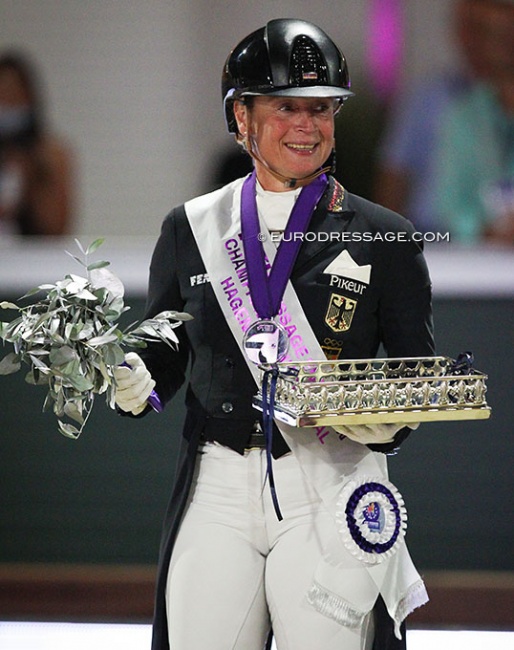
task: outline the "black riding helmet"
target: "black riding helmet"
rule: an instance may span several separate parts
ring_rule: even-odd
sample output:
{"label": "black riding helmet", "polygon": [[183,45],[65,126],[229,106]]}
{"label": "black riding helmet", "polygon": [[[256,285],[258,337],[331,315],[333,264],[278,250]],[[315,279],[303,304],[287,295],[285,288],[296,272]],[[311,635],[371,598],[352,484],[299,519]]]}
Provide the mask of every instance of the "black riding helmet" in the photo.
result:
{"label": "black riding helmet", "polygon": [[329,97],[338,98],[342,101],[354,94],[350,91],[350,80],[345,57],[325,32],[313,24],[306,21],[294,19],[276,19],[245,37],[230,53],[224,65],[222,77],[222,95],[227,125],[230,133],[238,134],[237,124],[233,112],[233,102],[242,97],[252,95],[261,95],[303,97]]}

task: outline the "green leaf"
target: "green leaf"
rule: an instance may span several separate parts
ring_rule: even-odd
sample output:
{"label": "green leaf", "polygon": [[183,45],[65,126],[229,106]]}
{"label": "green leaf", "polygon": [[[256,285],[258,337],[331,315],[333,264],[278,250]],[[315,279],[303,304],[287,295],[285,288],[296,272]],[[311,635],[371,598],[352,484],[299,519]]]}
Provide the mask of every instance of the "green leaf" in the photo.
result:
{"label": "green leaf", "polygon": [[62,417],[64,414],[64,408],[65,398],[62,385],[61,386],[56,387],[56,394],[54,400],[53,412],[59,417]]}
{"label": "green leaf", "polygon": [[87,286],[89,284],[89,280],[86,277],[77,275],[72,273],[71,273],[67,275],[66,274],[66,279],[69,279],[73,281],[79,288],[83,288]]}
{"label": "green leaf", "polygon": [[70,424],[64,423],[60,420],[58,420],[58,425],[60,433],[67,437],[74,439],[78,439],[80,435],[81,431],[74,426]]}
{"label": "green leaf", "polygon": [[7,324],[6,333],[4,333],[10,337],[12,337],[16,336],[17,332],[23,327],[23,317],[20,317],[13,320],[9,323]]}
{"label": "green leaf", "polygon": [[47,356],[49,355],[49,350],[43,349],[39,349],[35,348],[37,349],[31,349],[29,350],[29,354],[31,357],[34,356],[38,357]]}
{"label": "green leaf", "polygon": [[48,385],[49,381],[49,378],[47,374],[44,374],[39,371],[38,368],[35,367],[27,373],[25,377],[25,381],[29,384],[34,385]]}
{"label": "green leaf", "polygon": [[94,392],[100,394],[104,393],[108,388],[109,386],[109,382],[104,379],[101,375],[97,375],[96,380],[95,378]]}
{"label": "green leaf", "polygon": [[96,301],[98,300],[97,296],[96,296],[88,290],[84,289],[79,292],[75,294],[78,299],[92,301]]}
{"label": "green leaf", "polygon": [[86,252],[83,247],[80,241],[76,238],[74,240],[77,246],[83,255],[86,255]]}
{"label": "green leaf", "polygon": [[114,366],[122,364],[124,360],[124,353],[122,349],[119,345],[108,344],[102,354],[104,362],[108,366]]}
{"label": "green leaf", "polygon": [[178,338],[171,324],[167,321],[163,321],[160,325],[155,325],[155,329],[164,337],[175,343],[178,343]]}
{"label": "green leaf", "polygon": [[69,400],[65,405],[64,410],[66,415],[72,419],[80,424],[83,424],[84,420],[82,413],[82,402],[79,398],[79,400]]}
{"label": "green leaf", "polygon": [[24,299],[32,296],[40,292],[42,290],[39,286],[33,288],[24,294],[21,298],[22,299]]}
{"label": "green leaf", "polygon": [[85,254],[88,255],[93,253],[94,252],[104,243],[105,239],[103,238],[99,238],[94,241],[89,245]]}
{"label": "green leaf", "polygon": [[126,334],[123,340],[123,344],[129,347],[146,348],[147,344],[145,340],[131,334]]}
{"label": "green leaf", "polygon": [[72,385],[74,389],[82,393],[93,389],[93,383],[86,377],[82,375],[78,374],[69,374],[66,378],[68,382]]}
{"label": "green leaf", "polygon": [[[194,319],[193,316],[185,312],[180,312],[167,310],[160,313],[153,317],[156,319],[164,319],[182,321],[189,321]],[[173,325],[176,326],[180,325],[180,322]]]}
{"label": "green leaf", "polygon": [[[97,363],[95,364],[98,368],[101,376],[109,385],[112,381],[112,378],[106,365],[104,361],[101,357],[99,357]],[[115,364],[118,365],[120,364]]]}
{"label": "green leaf", "polygon": [[73,322],[75,323],[70,323],[66,326],[65,330],[67,338],[74,341],[78,340],[81,332],[84,327],[83,323]]}
{"label": "green leaf", "polygon": [[[46,321],[52,318],[52,313],[48,312],[41,314],[35,321],[33,325],[33,332],[34,332],[40,328]],[[25,334],[22,338],[26,338]]]}
{"label": "green leaf", "polygon": [[70,340],[74,325],[72,323],[68,323],[67,325],[66,323],[64,335],[65,339]]}
{"label": "green leaf", "polygon": [[111,270],[104,268],[94,269],[90,272],[91,283],[94,289],[98,289],[102,288],[108,290],[113,297],[123,297],[124,293],[124,287],[122,282]]}
{"label": "green leaf", "polygon": [[92,324],[87,323],[83,325],[83,326],[79,331],[78,329],[76,336],[77,340],[81,341],[89,339],[93,335],[94,331]]}
{"label": "green leaf", "polygon": [[151,338],[157,338],[156,331],[151,321],[146,321],[133,331],[132,334],[145,335]]}
{"label": "green leaf", "polygon": [[52,365],[60,366],[70,362],[75,361],[79,359],[77,352],[72,348],[68,346],[63,346],[59,348],[54,348],[50,351],[49,360]]}
{"label": "green leaf", "polygon": [[87,345],[94,348],[102,345],[106,345],[110,343],[117,342],[121,335],[115,324],[108,331],[101,335],[94,337],[87,341]]}
{"label": "green leaf", "polygon": [[111,262],[105,261],[98,261],[91,264],[90,264],[86,267],[88,271],[90,271],[103,268],[109,266]]}
{"label": "green leaf", "polygon": [[3,358],[0,362],[0,375],[7,375],[12,374],[16,372],[21,368],[20,357],[16,353],[11,352]]}
{"label": "green leaf", "polygon": [[[109,307],[109,311],[113,310],[119,313],[121,313],[124,309],[124,301],[123,297],[116,297],[110,302]],[[127,306],[126,310],[130,309]]]}
{"label": "green leaf", "polygon": [[60,319],[56,317],[52,317],[48,333],[51,337],[57,333],[59,328],[60,323]]}
{"label": "green leaf", "polygon": [[0,337],[4,340],[6,340],[8,336],[9,325],[11,325],[7,322],[0,322]]}
{"label": "green leaf", "polygon": [[39,359],[36,353],[29,352],[29,357],[35,367],[43,371],[45,371],[49,370],[48,366],[43,362]]}
{"label": "green leaf", "polygon": [[20,309],[17,305],[11,302],[7,301],[4,301],[0,302],[0,308],[5,309],[13,309],[19,311]]}
{"label": "green leaf", "polygon": [[[81,265],[85,267],[86,266],[85,262],[78,257],[74,255],[67,251],[65,251],[66,253]],[[75,241],[77,241],[76,239]]]}
{"label": "green leaf", "polygon": [[42,408],[43,412],[47,412],[50,408],[52,404],[52,403],[55,399],[55,395],[53,391],[49,390],[47,394]]}

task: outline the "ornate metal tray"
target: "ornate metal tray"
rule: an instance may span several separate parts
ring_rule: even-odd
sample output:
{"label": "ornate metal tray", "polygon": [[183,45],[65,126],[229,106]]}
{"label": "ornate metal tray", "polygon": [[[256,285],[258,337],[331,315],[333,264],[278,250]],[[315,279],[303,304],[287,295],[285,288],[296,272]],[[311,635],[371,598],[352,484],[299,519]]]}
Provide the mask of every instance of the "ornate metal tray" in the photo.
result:
{"label": "ornate metal tray", "polygon": [[[294,426],[318,426],[476,419],[489,418],[490,410],[486,402],[486,375],[471,367],[472,356],[464,353],[456,361],[448,357],[427,357],[367,359],[334,361],[312,361],[276,364],[274,368],[278,371],[274,401],[274,418]],[[263,410],[262,388],[252,401],[255,408]],[[271,372],[274,367],[264,365],[260,367],[262,374]],[[267,398],[269,403],[270,384],[268,380]]]}

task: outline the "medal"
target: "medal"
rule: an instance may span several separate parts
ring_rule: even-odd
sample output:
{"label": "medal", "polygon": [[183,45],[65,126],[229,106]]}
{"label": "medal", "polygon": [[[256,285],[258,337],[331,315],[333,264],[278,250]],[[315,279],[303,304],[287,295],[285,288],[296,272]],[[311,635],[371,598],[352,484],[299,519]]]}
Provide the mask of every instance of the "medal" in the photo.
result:
{"label": "medal", "polygon": [[281,361],[286,357],[289,345],[289,339],[286,331],[282,326],[271,320],[259,320],[252,324],[246,332],[243,341],[243,348],[249,360],[256,364],[274,364]]}
{"label": "medal", "polygon": [[283,239],[278,247],[275,258],[268,273],[267,264],[261,237],[255,190],[256,176],[255,171],[244,181],[241,198],[241,234],[248,274],[248,284],[252,303],[260,319],[251,325],[244,338],[243,347],[248,359],[255,364],[274,364],[286,358],[289,342],[287,331],[272,320],[277,314],[303,239],[296,234],[305,232],[314,210],[328,183],[326,176],[322,175],[303,188],[294,206],[287,224]]}

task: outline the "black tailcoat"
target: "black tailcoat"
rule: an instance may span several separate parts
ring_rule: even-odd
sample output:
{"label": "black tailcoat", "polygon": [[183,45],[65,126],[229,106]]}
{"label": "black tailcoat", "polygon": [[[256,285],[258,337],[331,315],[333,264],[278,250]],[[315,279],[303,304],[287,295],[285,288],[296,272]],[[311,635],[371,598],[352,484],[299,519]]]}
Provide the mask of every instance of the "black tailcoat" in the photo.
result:
{"label": "black tailcoat", "polygon": [[[313,234],[302,244],[290,279],[319,343],[328,356],[351,359],[376,357],[380,344],[388,357],[430,356],[434,354],[430,280],[420,244],[414,240],[414,228],[405,218],[346,191],[332,178],[312,217],[308,231]],[[187,414],[182,436],[175,483],[164,525],[159,562],[152,650],[169,650],[165,603],[165,589],[170,556],[190,487],[200,435],[205,431],[220,442],[242,452],[258,413],[250,405],[256,386],[215,297],[183,206],[166,217],[152,258],[146,317],[171,309],[188,312],[194,319],[175,330],[181,342],[176,352],[164,345],[152,345],[141,354],[157,383],[156,389],[163,401],[168,402],[189,375],[186,398]],[[344,276],[334,279],[323,271],[345,248],[359,266],[372,265],[369,284],[348,281]],[[390,626],[379,623],[374,647],[381,650],[399,647]],[[347,313],[345,325],[330,319],[330,305],[350,305],[351,319]],[[213,202],[218,201],[220,209],[227,209],[232,201],[219,199],[233,194],[230,186],[212,193]],[[388,451],[388,446],[376,446],[382,451]]]}

